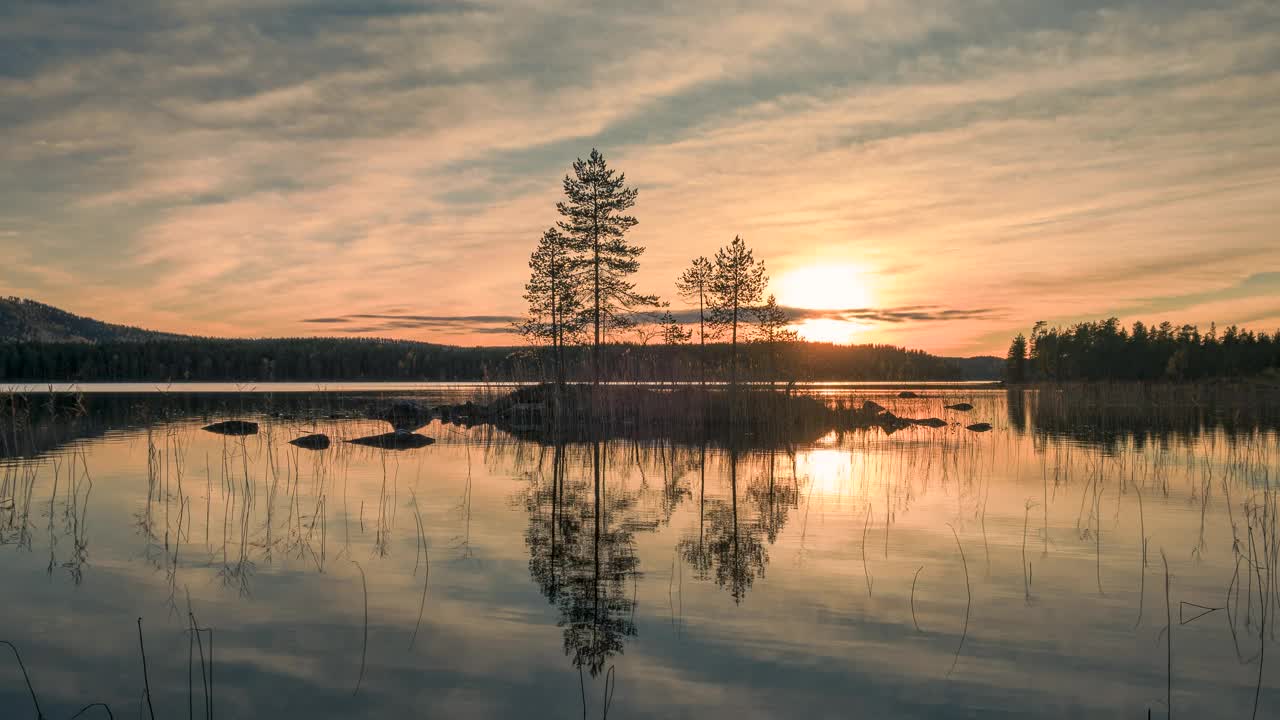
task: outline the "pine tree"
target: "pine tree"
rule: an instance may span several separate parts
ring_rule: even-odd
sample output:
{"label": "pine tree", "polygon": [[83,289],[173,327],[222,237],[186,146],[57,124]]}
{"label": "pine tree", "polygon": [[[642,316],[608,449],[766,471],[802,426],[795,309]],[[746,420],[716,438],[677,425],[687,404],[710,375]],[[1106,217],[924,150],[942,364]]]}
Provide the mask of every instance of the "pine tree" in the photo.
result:
{"label": "pine tree", "polygon": [[687,329],[674,318],[670,311],[666,311],[659,319],[662,337],[665,344],[673,346],[683,344],[689,341],[692,335],[692,330]]}
{"label": "pine tree", "polygon": [[781,347],[784,343],[796,342],[799,334],[793,330],[787,329],[790,319],[785,311],[778,306],[774,295],[770,293],[764,305],[752,310],[756,320],[756,328],[753,340],[767,346],[769,381],[774,380],[778,370]]}
{"label": "pine tree", "polygon": [[738,327],[745,313],[760,301],[768,281],[764,265],[755,260],[751,251],[739,236],[735,236],[731,244],[717,251],[714,271],[708,286],[708,297],[712,311],[711,323],[714,327],[728,329],[730,333],[730,386],[736,386],[738,361]]}
{"label": "pine tree", "polygon": [[553,227],[544,232],[529,261],[531,275],[526,287],[525,298],[529,304],[528,317],[518,325],[519,332],[533,342],[551,344],[556,383],[563,385],[565,381],[564,347],[579,336],[584,326],[580,270],[582,261],[572,250],[567,237]]}
{"label": "pine tree", "polygon": [[573,165],[573,176],[566,175],[563,182],[565,200],[557,203],[557,210],[563,218],[558,224],[568,240],[569,248],[583,256],[584,318],[593,329],[592,348],[593,385],[600,380],[600,346],[607,330],[628,328],[635,325],[630,313],[636,308],[657,305],[657,296],[639,294],[628,277],[639,269],[638,259],[645,249],[626,242],[625,235],[639,221],[624,213],[634,206],[638,191],[625,185],[625,175],[608,168],[602,155],[594,148],[587,160],[577,159]]}
{"label": "pine tree", "polygon": [[1027,341],[1024,335],[1019,333],[1012,341],[1006,357],[1006,380],[1011,383],[1023,383],[1026,379],[1027,349]]}
{"label": "pine tree", "polygon": [[676,283],[678,293],[687,300],[698,302],[698,323],[700,382],[705,386],[706,378],[706,341],[708,337],[707,313],[709,286],[714,274],[714,266],[704,255],[694,259],[689,267],[681,274]]}
{"label": "pine tree", "polygon": [[790,321],[789,317],[783,309],[778,306],[774,295],[770,294],[764,305],[753,309],[753,313],[756,319],[756,330],[753,339],[758,342],[767,343],[774,343],[793,342],[799,339],[797,332],[786,328]]}

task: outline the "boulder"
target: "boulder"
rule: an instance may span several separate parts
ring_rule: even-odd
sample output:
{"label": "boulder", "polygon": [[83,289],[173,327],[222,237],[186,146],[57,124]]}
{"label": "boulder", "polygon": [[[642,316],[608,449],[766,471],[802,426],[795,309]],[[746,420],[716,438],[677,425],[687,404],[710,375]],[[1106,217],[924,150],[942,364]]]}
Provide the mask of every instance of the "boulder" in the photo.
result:
{"label": "boulder", "polygon": [[312,434],[303,436],[290,441],[290,444],[301,448],[313,450],[322,450],[330,447],[330,440],[328,436],[324,434]]}
{"label": "boulder", "polygon": [[419,434],[408,432],[393,432],[370,436],[350,440],[346,442],[360,445],[385,449],[400,450],[419,448],[434,443],[434,439]]}
{"label": "boulder", "polygon": [[258,424],[251,421],[233,420],[210,424],[201,429],[212,433],[231,436],[244,436],[257,434],[259,429]]}
{"label": "boulder", "polygon": [[414,400],[402,399],[393,402],[378,413],[378,417],[390,423],[395,430],[403,432],[411,432],[424,426],[431,422],[433,415],[432,409]]}

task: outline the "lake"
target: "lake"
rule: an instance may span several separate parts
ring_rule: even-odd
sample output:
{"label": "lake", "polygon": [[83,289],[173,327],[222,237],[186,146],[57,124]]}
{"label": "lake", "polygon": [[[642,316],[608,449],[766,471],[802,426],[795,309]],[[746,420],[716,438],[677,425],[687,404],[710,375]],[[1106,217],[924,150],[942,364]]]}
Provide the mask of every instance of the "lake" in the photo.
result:
{"label": "lake", "polygon": [[[503,388],[476,384],[372,386],[129,388],[50,403],[40,395],[7,406],[0,449],[0,637],[18,648],[44,717],[66,719],[90,703],[107,703],[116,717],[340,718],[433,717],[614,718],[1077,717],[1184,717],[1276,717],[1280,710],[1276,623],[1280,607],[1276,488],[1280,473],[1280,438],[1273,418],[1218,411],[1139,422],[1065,411],[1040,393],[951,384],[916,387],[917,399],[882,385],[799,387],[830,402],[876,401],[905,417],[942,417],[948,426],[822,433],[780,444],[749,436],[726,442],[652,439],[550,442],[495,426],[430,423],[416,431],[434,444],[391,450],[341,441],[388,432],[375,409],[401,397],[436,404],[491,397]],[[12,653],[0,647],[0,717],[36,717],[36,708]],[[201,428],[226,419],[257,422],[256,434],[227,436]],[[316,432],[334,439],[327,449],[301,449],[288,441]]]}

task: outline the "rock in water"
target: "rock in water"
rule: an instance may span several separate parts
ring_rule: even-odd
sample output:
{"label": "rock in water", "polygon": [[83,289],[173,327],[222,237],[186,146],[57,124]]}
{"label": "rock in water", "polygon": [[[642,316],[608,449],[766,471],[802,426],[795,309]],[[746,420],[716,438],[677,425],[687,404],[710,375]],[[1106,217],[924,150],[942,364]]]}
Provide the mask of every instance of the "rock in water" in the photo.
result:
{"label": "rock in water", "polygon": [[311,434],[291,440],[290,444],[306,449],[315,450],[322,450],[330,447],[330,440],[328,436],[324,434]]}
{"label": "rock in water", "polygon": [[871,400],[865,400],[860,411],[865,414],[877,414],[885,412],[887,408]]}
{"label": "rock in water", "polygon": [[984,423],[977,423],[966,426],[966,429],[975,432],[986,432],[991,430],[992,426],[988,423],[982,422]]}
{"label": "rock in water", "polygon": [[914,419],[910,420],[913,424],[935,428],[945,427],[947,425],[946,421],[939,418],[932,418]]}
{"label": "rock in water", "polygon": [[258,433],[259,427],[257,423],[246,421],[234,420],[210,424],[201,429],[213,433],[232,436],[240,436],[253,435]]}
{"label": "rock in water", "polygon": [[419,434],[406,432],[394,432],[348,440],[349,443],[385,449],[401,450],[419,448],[434,443],[434,439]]}
{"label": "rock in water", "polygon": [[944,408],[959,411],[968,411],[972,410],[974,406],[972,404],[965,402],[961,402],[953,404],[947,405]]}
{"label": "rock in water", "polygon": [[916,393],[912,391],[902,391],[898,394],[898,398],[903,399],[914,399],[922,397]]}
{"label": "rock in water", "polygon": [[389,422],[395,430],[402,432],[411,432],[430,423],[434,413],[430,408],[412,400],[405,399],[393,402],[381,412],[379,416]]}

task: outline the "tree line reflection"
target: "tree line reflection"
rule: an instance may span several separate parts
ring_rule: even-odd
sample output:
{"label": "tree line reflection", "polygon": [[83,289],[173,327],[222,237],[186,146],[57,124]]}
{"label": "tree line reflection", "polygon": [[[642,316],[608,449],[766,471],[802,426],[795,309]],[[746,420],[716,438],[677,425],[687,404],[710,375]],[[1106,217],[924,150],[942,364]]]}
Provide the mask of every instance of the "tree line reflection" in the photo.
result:
{"label": "tree line reflection", "polygon": [[[636,591],[640,574],[636,534],[652,532],[669,523],[681,502],[696,504],[697,525],[681,535],[675,552],[697,579],[713,581],[740,604],[757,578],[763,577],[769,560],[768,546],[776,541],[801,496],[795,475],[779,476],[777,450],[754,454],[733,448],[723,452],[721,472],[729,479],[727,496],[708,496],[708,446],[690,448],[667,443],[643,449],[656,455],[663,474],[660,494],[626,489],[612,464],[628,462],[632,453],[637,467],[643,467],[639,445],[594,441],[586,443],[552,443],[532,474],[524,505],[530,517],[525,537],[530,556],[530,574],[545,598],[558,609],[565,654],[574,666],[596,676],[604,670],[610,658],[623,652],[626,639],[636,635]],[[648,505],[649,498],[657,501],[656,509]]]}

